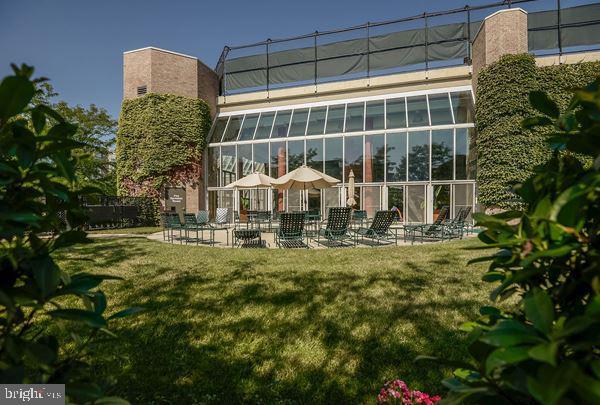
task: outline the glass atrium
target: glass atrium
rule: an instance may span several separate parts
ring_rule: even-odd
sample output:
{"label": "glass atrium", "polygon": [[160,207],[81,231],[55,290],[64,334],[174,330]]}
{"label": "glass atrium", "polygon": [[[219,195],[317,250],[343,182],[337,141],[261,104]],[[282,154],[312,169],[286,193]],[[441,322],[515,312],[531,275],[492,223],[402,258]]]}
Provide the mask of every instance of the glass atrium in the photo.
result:
{"label": "glass atrium", "polygon": [[[216,207],[228,207],[242,214],[247,210],[295,211],[303,205],[321,211],[325,218],[329,207],[345,205],[350,169],[355,175],[355,200],[371,218],[376,210],[398,208],[405,222],[432,222],[442,206],[449,206],[452,215],[463,206],[475,207],[475,154],[470,145],[474,132],[474,114],[471,87],[442,89],[277,107],[220,114],[213,125],[206,160],[208,206],[213,215]],[[304,164],[341,180],[339,186],[322,190],[310,190],[305,194],[298,191],[256,190],[235,190],[224,188],[230,183],[255,171],[277,178]]]}

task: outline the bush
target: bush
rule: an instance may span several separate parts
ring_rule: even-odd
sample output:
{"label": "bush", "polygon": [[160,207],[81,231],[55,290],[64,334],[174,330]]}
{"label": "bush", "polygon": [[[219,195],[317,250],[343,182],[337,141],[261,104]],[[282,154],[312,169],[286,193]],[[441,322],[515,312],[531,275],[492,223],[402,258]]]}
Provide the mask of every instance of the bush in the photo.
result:
{"label": "bush", "polygon": [[[549,161],[535,170],[534,175],[516,188],[516,193],[528,207],[522,211],[510,211],[491,216],[476,214],[477,225],[486,228],[478,237],[486,244],[485,248],[494,247],[500,249],[492,256],[474,260],[492,262],[483,280],[499,284],[490,295],[493,300],[515,299],[514,309],[506,312],[491,306],[481,308],[479,321],[464,325],[470,332],[470,352],[474,362],[456,364],[455,377],[444,382],[451,391],[446,403],[541,403],[545,404],[570,403],[600,403],[600,201],[600,79],[587,88],[576,92],[567,111],[559,116],[559,106],[544,93],[532,92],[529,97],[532,107],[545,115],[523,120],[524,130],[543,126],[553,153]],[[575,154],[584,154],[594,161],[593,165],[584,166]]]}
{"label": "bush", "polygon": [[[86,218],[85,211],[79,202],[82,196],[97,189],[81,188],[75,174],[77,161],[72,151],[85,145],[72,139],[78,126],[66,122],[60,114],[43,104],[27,108],[35,92],[34,82],[30,79],[34,69],[25,65],[20,68],[13,66],[15,74],[4,78],[0,84],[0,383],[65,383],[68,400],[80,402],[93,401],[103,396],[102,390],[89,371],[85,358],[94,354],[87,348],[96,335],[114,336],[108,329],[109,321],[141,310],[131,308],[106,316],[107,296],[98,288],[104,280],[115,279],[111,276],[84,273],[68,274],[60,269],[51,256],[52,252],[87,241],[85,232],[80,229]],[[54,333],[60,323],[72,339],[60,338]]]}

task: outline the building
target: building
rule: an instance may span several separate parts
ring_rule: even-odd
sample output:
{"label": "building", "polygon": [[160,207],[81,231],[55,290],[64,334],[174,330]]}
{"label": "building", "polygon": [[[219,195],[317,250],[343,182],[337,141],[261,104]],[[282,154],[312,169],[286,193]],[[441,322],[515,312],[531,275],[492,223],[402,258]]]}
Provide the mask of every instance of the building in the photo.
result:
{"label": "building", "polygon": [[[176,94],[205,99],[211,107],[214,119],[203,163],[203,185],[165,191],[166,206],[171,195],[177,195],[177,207],[185,207],[190,212],[202,207],[214,213],[216,207],[228,207],[241,212],[251,209],[268,210],[298,210],[303,204],[326,214],[327,208],[345,204],[349,172],[354,172],[356,184],[355,200],[371,217],[376,210],[398,207],[407,222],[431,222],[441,206],[449,206],[452,214],[465,205],[477,210],[477,156],[475,148],[474,95],[479,71],[505,54],[534,53],[538,66],[600,60],[600,52],[592,51],[600,40],[600,4],[586,4],[561,8],[560,2],[541,2],[522,0],[441,12],[352,28],[236,47],[225,47],[216,69],[212,70],[194,57],[155,48],[146,48],[124,53],[124,98],[133,98],[151,92]],[[326,190],[292,191],[250,190],[234,191],[226,185],[256,170],[277,178],[304,163],[341,180],[339,186]]]}

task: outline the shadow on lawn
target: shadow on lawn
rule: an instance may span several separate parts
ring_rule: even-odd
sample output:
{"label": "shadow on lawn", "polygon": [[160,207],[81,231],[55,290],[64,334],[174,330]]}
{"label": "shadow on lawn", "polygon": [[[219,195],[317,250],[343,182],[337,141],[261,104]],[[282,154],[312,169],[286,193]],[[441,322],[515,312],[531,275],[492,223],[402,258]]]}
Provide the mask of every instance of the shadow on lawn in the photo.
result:
{"label": "shadow on lawn", "polygon": [[[117,332],[121,338],[116,342],[99,347],[104,366],[99,371],[117,376],[117,394],[124,396],[134,403],[272,403],[350,403],[373,401],[385,379],[402,378],[417,389],[439,391],[443,372],[430,364],[414,365],[413,360],[418,354],[434,354],[457,358],[464,357],[464,337],[455,330],[459,322],[447,319],[467,319],[475,313],[481,302],[473,298],[461,298],[451,291],[435,295],[444,280],[463,280],[452,274],[436,277],[440,266],[461,266],[464,261],[459,255],[447,254],[443,259],[433,258],[434,270],[411,261],[404,261],[402,271],[376,270],[372,273],[358,274],[338,268],[334,270],[308,268],[271,269],[266,257],[248,260],[233,257],[225,271],[182,270],[174,263],[160,263],[153,273],[169,279],[146,283],[144,287],[119,286],[119,290],[128,290],[121,305],[144,303],[149,312],[130,322],[120,324]],[[126,248],[126,258],[131,259],[131,250]],[[132,254],[144,254],[143,248]],[[126,260],[117,257],[107,261]]]}

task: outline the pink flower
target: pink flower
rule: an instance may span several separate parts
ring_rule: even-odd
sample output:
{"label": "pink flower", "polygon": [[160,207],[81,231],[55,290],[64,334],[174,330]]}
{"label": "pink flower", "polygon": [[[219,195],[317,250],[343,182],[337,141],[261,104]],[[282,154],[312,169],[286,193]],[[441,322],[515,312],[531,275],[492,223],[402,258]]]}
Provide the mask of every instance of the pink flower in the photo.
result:
{"label": "pink flower", "polygon": [[400,380],[387,381],[377,397],[377,403],[380,404],[397,403],[397,400],[401,400],[402,405],[412,405],[417,404],[430,405],[434,405],[442,399],[439,395],[431,396],[429,394],[416,390],[411,392],[404,381]]}

